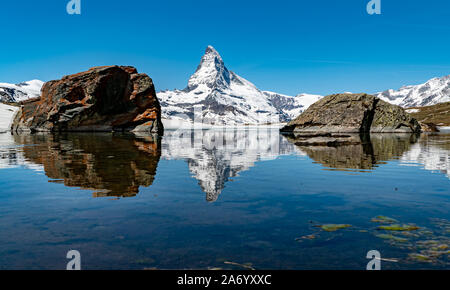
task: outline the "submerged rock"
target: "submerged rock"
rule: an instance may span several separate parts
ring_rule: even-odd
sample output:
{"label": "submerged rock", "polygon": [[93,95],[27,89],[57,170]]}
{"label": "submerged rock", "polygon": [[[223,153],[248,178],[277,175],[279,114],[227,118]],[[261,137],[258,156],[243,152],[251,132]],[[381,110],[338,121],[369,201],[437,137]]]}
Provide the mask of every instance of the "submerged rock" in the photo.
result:
{"label": "submerged rock", "polygon": [[387,225],[379,226],[378,228],[379,230],[396,231],[414,231],[419,229],[420,228],[414,225],[405,225],[393,224],[389,224],[391,225]]}
{"label": "submerged rock", "polygon": [[371,221],[377,223],[391,224],[399,222],[397,220],[389,217],[383,216],[378,216],[374,218],[373,217]]}
{"label": "submerged rock", "polygon": [[317,235],[313,234],[309,234],[311,235],[306,235],[295,239],[296,241],[307,240],[313,240],[317,238]]}
{"label": "submerged rock", "polygon": [[408,239],[391,235],[392,234],[380,234],[375,236],[382,239],[391,240],[395,242],[405,243],[408,242]]}
{"label": "submerged rock", "polygon": [[410,255],[409,253],[409,258],[414,261],[419,262],[433,262],[433,259],[430,257],[423,254],[415,253],[411,253]]}
{"label": "submerged rock", "polygon": [[254,269],[252,263],[245,263],[243,264],[230,261],[224,261],[224,264],[235,266],[241,267],[248,270],[255,270],[255,267]]}
{"label": "submerged rock", "polygon": [[94,67],[87,71],[64,77],[60,80],[51,81],[44,84],[41,96],[21,103],[22,105],[12,124],[12,131],[21,132],[48,132],[71,131],[127,131],[155,133],[162,134],[164,129],[161,120],[161,110],[152,80],[145,74],[139,74],[135,68],[120,66],[107,66],[103,67]]}
{"label": "submerged rock", "polygon": [[347,228],[352,227],[351,225],[347,224],[326,224],[318,226],[319,227],[323,230],[329,232],[333,232],[338,230]]}
{"label": "submerged rock", "polygon": [[322,133],[366,133],[370,132],[375,133],[403,133],[420,132],[421,128],[417,120],[413,118],[402,108],[383,101],[371,95],[365,94],[334,94],[326,97],[311,105],[305,112],[282,128],[280,132],[289,133],[303,133],[307,132]]}

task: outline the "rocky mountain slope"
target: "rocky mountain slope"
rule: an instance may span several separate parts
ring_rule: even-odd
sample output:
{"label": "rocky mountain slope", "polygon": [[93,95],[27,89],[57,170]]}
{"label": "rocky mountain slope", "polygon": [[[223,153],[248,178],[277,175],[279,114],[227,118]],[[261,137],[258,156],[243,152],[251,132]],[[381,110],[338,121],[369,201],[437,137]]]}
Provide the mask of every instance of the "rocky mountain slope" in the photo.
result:
{"label": "rocky mountain slope", "polygon": [[392,90],[392,89],[376,94],[376,96],[385,101],[405,108],[412,107],[419,107],[435,105],[439,103],[450,102],[450,75],[439,78],[434,78],[423,84],[406,86],[403,87],[398,90]]}
{"label": "rocky mountain slope", "polygon": [[423,123],[432,123],[438,126],[450,127],[450,102],[445,102],[447,103],[442,103],[430,106],[420,107],[415,107],[407,109],[406,111],[419,121]]}

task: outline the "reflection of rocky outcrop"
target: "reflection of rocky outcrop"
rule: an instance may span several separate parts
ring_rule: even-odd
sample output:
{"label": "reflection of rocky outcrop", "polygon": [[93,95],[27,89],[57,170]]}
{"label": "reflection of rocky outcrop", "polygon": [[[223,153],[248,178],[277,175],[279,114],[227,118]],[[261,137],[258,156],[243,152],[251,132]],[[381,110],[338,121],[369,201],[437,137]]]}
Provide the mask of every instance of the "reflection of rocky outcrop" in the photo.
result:
{"label": "reflection of rocky outcrop", "polygon": [[232,178],[238,176],[239,172],[245,171],[254,166],[255,163],[261,160],[268,160],[277,158],[280,154],[288,154],[292,153],[296,150],[294,145],[281,138],[277,129],[264,128],[257,130],[233,129],[222,130],[188,130],[173,132],[167,131],[163,139],[162,146],[162,156],[166,159],[181,159],[186,160],[193,177],[197,179],[201,188],[206,194],[206,199],[211,202],[216,201],[228,181]]}
{"label": "reflection of rocky outcrop", "polygon": [[412,145],[416,143],[419,138],[420,134],[371,134],[370,137],[371,144],[373,149],[373,153],[377,161],[378,162],[383,161],[387,161],[400,158],[404,153],[409,151]]}
{"label": "reflection of rocky outcrop", "polygon": [[373,134],[371,135],[351,135],[352,143],[334,146],[302,146],[302,143],[298,143],[296,139],[291,137],[287,137],[289,141],[297,145],[301,151],[305,152],[310,158],[323,165],[335,169],[371,169],[377,165],[389,160],[401,157],[403,153],[409,150],[412,144],[417,141],[417,135],[413,134]]}
{"label": "reflection of rocky outcrop", "polygon": [[138,194],[140,186],[148,187],[153,183],[160,156],[160,142],[158,138],[150,136],[139,138],[132,136],[105,134],[63,134],[59,135],[14,135],[14,141],[20,144],[31,145],[22,148],[24,158],[29,162],[43,165],[46,175],[56,182],[61,182],[68,186],[79,187],[83,189],[95,190],[94,197],[109,196],[129,197]]}

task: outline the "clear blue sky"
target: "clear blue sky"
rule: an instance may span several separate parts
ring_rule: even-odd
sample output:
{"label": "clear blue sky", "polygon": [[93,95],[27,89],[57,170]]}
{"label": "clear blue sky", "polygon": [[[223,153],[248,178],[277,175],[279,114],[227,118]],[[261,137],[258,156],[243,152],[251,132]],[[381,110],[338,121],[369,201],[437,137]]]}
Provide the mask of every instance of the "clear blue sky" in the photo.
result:
{"label": "clear blue sky", "polygon": [[188,78],[194,71],[207,45],[213,45],[221,54],[228,68],[256,84],[259,88],[289,94],[304,92],[322,94],[347,91],[370,93],[407,84],[421,83],[433,77],[450,74],[450,0],[382,0],[382,15],[367,15],[366,8],[367,0],[270,0],[178,0],[153,1],[149,0],[82,0],[82,15],[68,15],[65,8],[69,0],[23,0],[1,2],[0,26],[2,42],[0,46],[0,82],[15,83],[36,78],[46,81],[88,69],[93,66],[118,64],[134,66],[152,77],[158,89],[185,88]]}

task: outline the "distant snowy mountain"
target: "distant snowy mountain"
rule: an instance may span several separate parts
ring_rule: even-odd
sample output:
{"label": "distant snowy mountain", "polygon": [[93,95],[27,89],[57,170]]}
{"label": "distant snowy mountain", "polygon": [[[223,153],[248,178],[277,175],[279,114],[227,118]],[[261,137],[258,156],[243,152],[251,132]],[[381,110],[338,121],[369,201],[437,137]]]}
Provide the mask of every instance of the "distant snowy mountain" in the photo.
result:
{"label": "distant snowy mountain", "polygon": [[208,46],[195,73],[190,78],[187,86],[184,90],[162,91],[157,94],[161,104],[163,119],[179,119],[199,122],[216,125],[253,124],[279,123],[288,121],[296,117],[312,103],[321,98],[321,96],[303,94],[295,97],[259,90],[255,85],[226,68],[220,55],[212,46]]}
{"label": "distant snowy mountain", "polygon": [[294,97],[275,93],[267,91],[262,91],[268,98],[271,104],[277,109],[281,122],[287,122],[297,117],[305,110],[311,105],[321,99],[323,96],[318,95],[304,94],[300,94]]}
{"label": "distant snowy mountain", "polygon": [[44,82],[37,80],[33,80],[17,84],[0,83],[0,101],[7,102],[18,102],[26,100],[32,98],[40,96],[40,92]]}
{"label": "distant snowy mountain", "polygon": [[411,107],[417,107],[428,106],[450,101],[450,75],[444,77],[432,79],[423,84],[417,85],[404,86],[398,90],[392,90],[392,89],[376,94],[379,98],[390,103],[398,105],[406,108]]}

